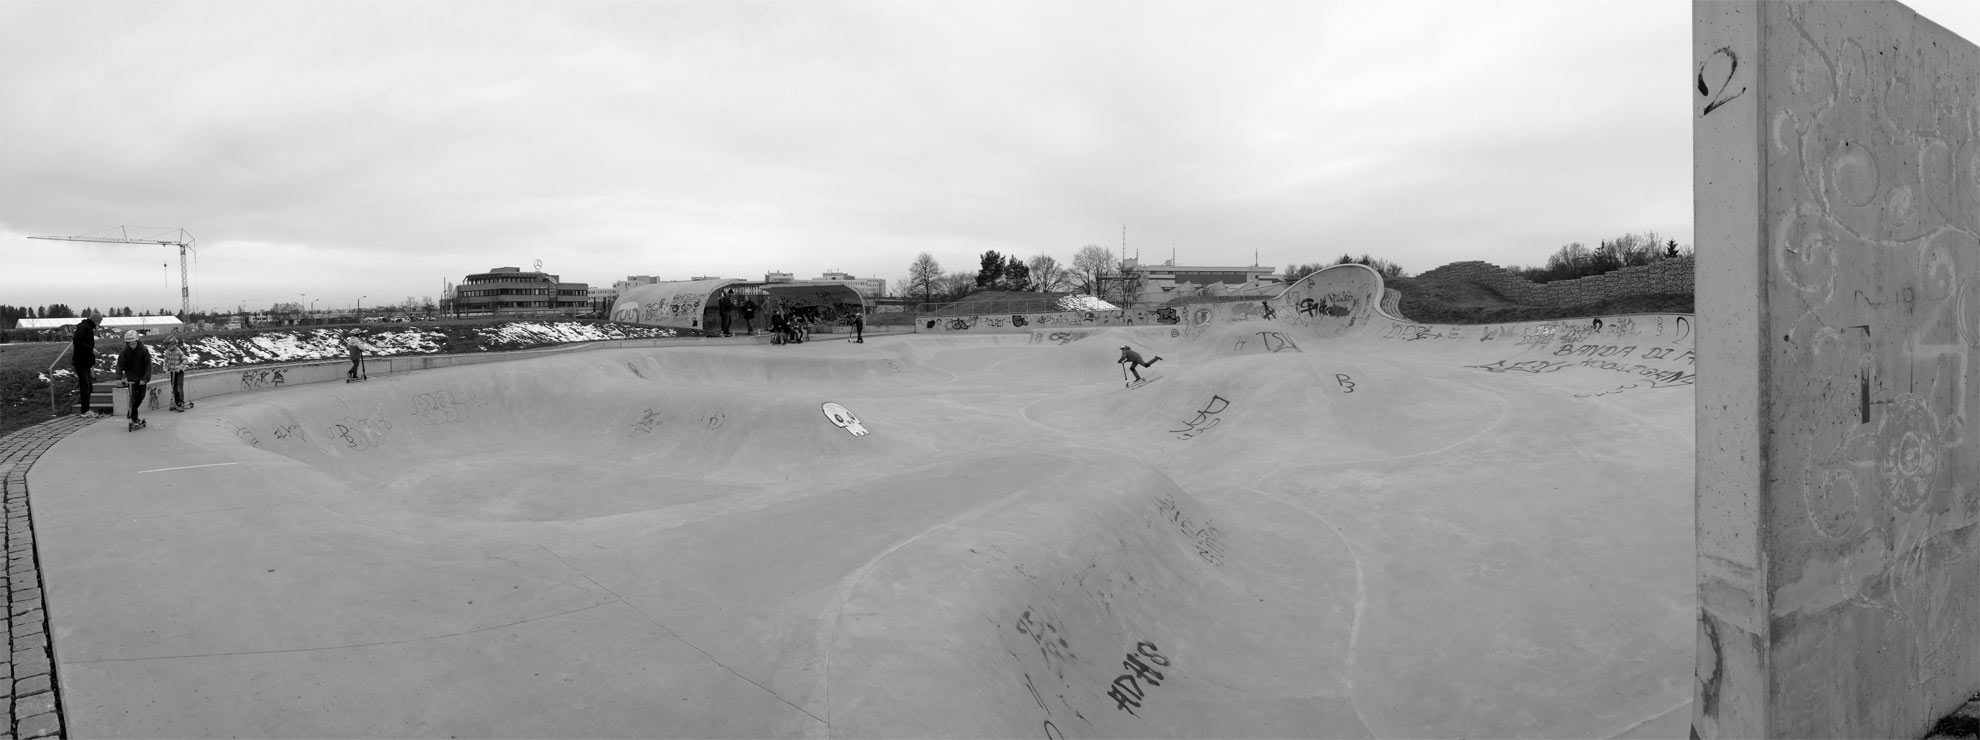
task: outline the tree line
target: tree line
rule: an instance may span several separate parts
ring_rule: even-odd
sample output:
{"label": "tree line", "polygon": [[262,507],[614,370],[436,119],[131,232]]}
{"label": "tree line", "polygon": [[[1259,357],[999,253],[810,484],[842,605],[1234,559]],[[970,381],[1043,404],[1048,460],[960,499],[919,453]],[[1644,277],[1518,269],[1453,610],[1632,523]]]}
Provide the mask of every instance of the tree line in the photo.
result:
{"label": "tree line", "polygon": [[[946,271],[930,253],[920,253],[910,266],[907,276],[898,282],[902,295],[928,302],[955,301],[981,291],[1073,292],[1096,296],[1123,305],[1133,303],[1141,288],[1139,272],[1105,248],[1089,244],[1077,251],[1070,263],[1061,263],[1049,254],[1037,254],[1027,259],[991,250],[981,254],[976,270]],[[1509,266],[1507,271],[1538,283],[1597,275],[1627,267],[1651,264],[1663,260],[1692,256],[1692,248],[1649,231],[1602,240],[1592,249],[1578,241],[1562,246],[1540,267]],[[1335,264],[1362,264],[1375,269],[1384,279],[1408,276],[1398,263],[1365,253],[1358,256],[1344,253],[1331,262],[1289,263],[1280,277],[1288,285]]]}
{"label": "tree line", "polygon": [[[86,307],[79,312],[66,304],[54,303],[41,306],[22,306],[0,305],[0,321],[11,327],[22,319],[51,319],[74,318],[99,310],[92,307]],[[175,315],[167,309],[159,309],[157,313],[146,311],[139,313],[127,307],[111,307],[100,310],[103,316],[110,317],[165,315]]]}
{"label": "tree line", "polygon": [[1615,238],[1602,240],[1592,249],[1580,242],[1573,242],[1561,247],[1540,267],[1509,266],[1506,271],[1537,283],[1574,279],[1607,273],[1627,267],[1653,264],[1662,260],[1693,256],[1694,250],[1688,245],[1682,247],[1673,239],[1664,239],[1653,230],[1640,234],[1625,234]]}
{"label": "tree line", "polygon": [[1038,254],[1026,259],[1013,254],[1006,255],[993,250],[982,253],[976,270],[945,272],[939,261],[927,252],[920,253],[910,265],[907,276],[898,282],[903,295],[927,302],[955,301],[975,293],[994,290],[1003,291],[1065,293],[1076,292],[1121,302],[1139,292],[1138,274],[1131,270],[1127,261],[1116,257],[1104,247],[1089,244],[1076,251],[1070,263],[1062,263],[1049,254]]}

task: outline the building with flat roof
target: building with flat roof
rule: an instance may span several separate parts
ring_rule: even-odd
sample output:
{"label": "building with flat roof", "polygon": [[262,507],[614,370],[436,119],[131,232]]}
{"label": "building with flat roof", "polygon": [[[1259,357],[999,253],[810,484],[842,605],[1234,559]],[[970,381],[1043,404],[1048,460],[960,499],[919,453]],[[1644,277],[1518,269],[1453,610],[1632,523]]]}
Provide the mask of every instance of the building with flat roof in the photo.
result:
{"label": "building with flat roof", "polygon": [[886,280],[878,278],[858,278],[850,274],[836,271],[825,271],[820,277],[808,282],[827,283],[838,283],[847,285],[869,300],[886,296]]}
{"label": "building with flat roof", "polygon": [[497,267],[483,273],[467,275],[459,285],[454,285],[450,312],[456,315],[488,315],[579,314],[591,310],[587,283],[562,282],[557,275],[536,271],[524,271],[518,267]]}
{"label": "building with flat roof", "polygon": [[[140,316],[98,317],[97,322],[99,331],[114,331],[137,330],[140,335],[174,333],[191,328],[174,316]],[[59,329],[72,331],[82,320],[82,316],[65,318],[24,318],[18,320],[17,329],[36,330]]]}
{"label": "building with flat roof", "polygon": [[1133,271],[1139,279],[1139,288],[1135,303],[1159,303],[1185,296],[1218,296],[1238,294],[1279,282],[1273,267],[1259,266],[1178,266],[1171,260],[1155,265],[1141,265],[1136,257],[1126,260],[1127,269]]}

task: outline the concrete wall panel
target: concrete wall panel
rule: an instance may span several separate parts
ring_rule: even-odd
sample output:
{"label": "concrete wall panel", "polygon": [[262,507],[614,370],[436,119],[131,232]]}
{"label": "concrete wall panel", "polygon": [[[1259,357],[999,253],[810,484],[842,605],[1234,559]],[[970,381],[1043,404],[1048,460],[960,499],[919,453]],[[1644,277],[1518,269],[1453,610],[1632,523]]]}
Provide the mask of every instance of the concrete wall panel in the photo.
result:
{"label": "concrete wall panel", "polygon": [[1700,374],[1708,380],[1698,391],[1700,641],[1694,731],[1702,737],[1917,737],[1980,687],[1980,433],[1968,428],[1980,402],[1980,335],[1973,332],[1980,288],[1980,49],[1894,2],[1708,2],[1694,4],[1695,192],[1699,247]]}

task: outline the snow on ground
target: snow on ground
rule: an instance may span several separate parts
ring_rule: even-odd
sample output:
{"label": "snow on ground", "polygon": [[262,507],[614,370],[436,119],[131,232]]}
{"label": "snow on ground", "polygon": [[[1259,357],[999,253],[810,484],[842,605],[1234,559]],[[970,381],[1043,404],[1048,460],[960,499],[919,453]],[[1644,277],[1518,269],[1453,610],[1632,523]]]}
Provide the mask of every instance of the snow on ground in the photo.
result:
{"label": "snow on ground", "polygon": [[[321,329],[268,330],[251,336],[205,336],[187,340],[189,365],[194,368],[209,368],[268,363],[339,359],[349,356],[344,341],[348,329]],[[676,330],[667,328],[561,322],[519,321],[474,329],[477,350],[492,351],[519,349],[562,343],[679,336]],[[448,335],[438,330],[411,327],[400,329],[366,329],[361,336],[369,356],[436,354],[446,348]],[[162,347],[152,342],[153,352],[161,351]]]}
{"label": "snow on ground", "polygon": [[[250,364],[330,359],[348,356],[343,340],[344,331],[336,329],[269,330],[246,337],[206,336],[187,341],[189,364],[195,368],[220,367]],[[419,328],[408,328],[365,333],[364,340],[373,355],[431,354],[439,352],[446,339],[445,333]]]}
{"label": "snow on ground", "polygon": [[1084,295],[1069,295],[1060,298],[1056,303],[1056,307],[1060,310],[1069,311],[1108,311],[1121,310],[1117,306],[1094,296]]}
{"label": "snow on ground", "polygon": [[489,343],[488,349],[498,349],[505,346],[598,341],[635,338],[670,337],[678,335],[675,330],[663,328],[557,322],[512,322],[500,325],[476,329],[476,333]]}

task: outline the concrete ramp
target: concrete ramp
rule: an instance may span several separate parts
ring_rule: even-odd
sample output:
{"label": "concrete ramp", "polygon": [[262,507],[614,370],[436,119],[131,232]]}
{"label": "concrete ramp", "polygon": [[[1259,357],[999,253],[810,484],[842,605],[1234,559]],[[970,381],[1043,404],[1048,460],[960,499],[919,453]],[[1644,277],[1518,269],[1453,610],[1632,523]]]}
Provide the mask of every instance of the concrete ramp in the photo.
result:
{"label": "concrete ramp", "polygon": [[[1687,728],[1693,639],[1689,317],[1658,316],[1466,328],[1407,325],[1329,288],[1305,312],[1220,309],[1163,323],[748,346],[604,350],[219,396],[134,434],[101,422],[56,445],[29,473],[65,708],[75,736],[450,737],[1681,737]],[[1114,360],[1123,344],[1162,358],[1141,387],[1125,388]]]}

